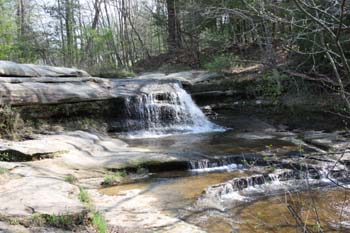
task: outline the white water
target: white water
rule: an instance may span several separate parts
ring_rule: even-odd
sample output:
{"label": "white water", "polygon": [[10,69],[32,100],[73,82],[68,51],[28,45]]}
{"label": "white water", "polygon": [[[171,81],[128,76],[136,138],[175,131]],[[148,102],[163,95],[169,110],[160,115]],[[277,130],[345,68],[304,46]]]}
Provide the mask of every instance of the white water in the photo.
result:
{"label": "white water", "polygon": [[[224,202],[247,201],[251,200],[257,195],[273,195],[287,193],[297,190],[301,190],[321,185],[330,185],[330,181],[325,179],[326,170],[319,171],[320,179],[308,178],[306,175],[304,178],[300,179],[295,178],[288,170],[278,169],[273,173],[269,174],[262,179],[254,181],[253,177],[264,177],[261,175],[256,175],[245,178],[237,178],[224,183],[207,187],[205,194],[198,200],[198,203],[212,203],[216,203],[215,209],[216,208],[220,209],[224,207],[220,205]],[[240,188],[238,184],[240,179],[246,180],[246,185]]]}
{"label": "white water", "polygon": [[189,162],[190,164],[190,171],[196,173],[202,173],[220,171],[233,172],[231,171],[241,170],[245,168],[246,167],[242,164],[237,163],[223,160],[215,160],[211,161],[208,159],[202,159],[200,160],[194,160]]}
{"label": "white water", "polygon": [[235,163],[231,164],[225,165],[214,167],[205,167],[192,169],[189,171],[196,173],[202,173],[218,171],[223,171],[230,172],[238,170],[243,169],[244,166],[240,164],[234,164]]}
{"label": "white water", "polygon": [[142,88],[138,96],[126,99],[126,105],[128,114],[132,121],[127,122],[128,128],[132,128],[132,124],[136,123],[139,129],[128,133],[125,137],[132,138],[155,138],[179,134],[202,133],[217,131],[223,131],[225,129],[209,121],[205,115],[194,102],[189,94],[177,83],[166,83],[164,84],[149,84]]}

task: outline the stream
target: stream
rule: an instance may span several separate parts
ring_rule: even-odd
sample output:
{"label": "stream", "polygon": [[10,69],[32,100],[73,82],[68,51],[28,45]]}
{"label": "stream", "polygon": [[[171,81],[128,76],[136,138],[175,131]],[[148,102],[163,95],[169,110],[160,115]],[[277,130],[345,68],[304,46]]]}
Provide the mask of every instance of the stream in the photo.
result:
{"label": "stream", "polygon": [[300,132],[289,131],[275,127],[253,116],[231,115],[209,120],[186,92],[176,83],[148,87],[138,96],[126,100],[128,117],[127,124],[130,130],[113,135],[128,143],[132,147],[144,149],[154,152],[165,153],[184,160],[188,164],[180,168],[156,171],[149,170],[148,179],[101,189],[101,193],[109,195],[125,195],[129,192],[137,192],[138,196],[151,197],[157,200],[154,205],[163,212],[196,226],[207,232],[219,233],[234,232],[317,232],[321,229],[325,232],[350,232],[350,207],[346,192],[335,183],[348,187],[348,168],[340,167],[329,169],[333,161],[327,162],[309,159],[300,165],[304,155],[321,152],[319,148],[300,140]]}

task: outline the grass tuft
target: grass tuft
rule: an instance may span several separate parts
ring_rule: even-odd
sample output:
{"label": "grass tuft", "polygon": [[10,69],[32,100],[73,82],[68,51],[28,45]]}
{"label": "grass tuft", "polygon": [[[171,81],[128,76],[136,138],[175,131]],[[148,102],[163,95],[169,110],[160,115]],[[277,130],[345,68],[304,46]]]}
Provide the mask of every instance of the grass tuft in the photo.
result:
{"label": "grass tuft", "polygon": [[78,180],[74,175],[70,174],[69,174],[65,176],[64,179],[66,182],[73,184],[75,184]]}
{"label": "grass tuft", "polygon": [[102,214],[96,211],[93,212],[93,217],[92,222],[96,230],[100,233],[106,233],[108,228],[107,225],[106,221]]}
{"label": "grass tuft", "polygon": [[115,172],[106,176],[105,176],[103,184],[106,185],[111,185],[115,184],[118,180],[126,176],[127,175],[125,171],[119,171]]}
{"label": "grass tuft", "polygon": [[80,188],[80,192],[78,197],[81,202],[84,203],[89,204],[90,202],[90,198],[88,193],[85,188],[80,187],[79,190]]}
{"label": "grass tuft", "polygon": [[36,213],[31,216],[31,222],[36,226],[46,226],[58,228],[67,230],[71,230],[77,227],[85,224],[87,218],[86,217],[86,213],[81,214],[77,215],[58,215],[40,214]]}

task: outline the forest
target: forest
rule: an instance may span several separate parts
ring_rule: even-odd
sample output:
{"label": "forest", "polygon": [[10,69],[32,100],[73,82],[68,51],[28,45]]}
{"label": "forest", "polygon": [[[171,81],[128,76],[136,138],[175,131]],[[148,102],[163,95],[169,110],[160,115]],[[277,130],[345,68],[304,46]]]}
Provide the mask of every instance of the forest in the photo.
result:
{"label": "forest", "polygon": [[350,0],[61,0],[0,0],[0,232],[18,233],[55,232],[127,233],[160,232],[165,233],[300,232],[305,233],[350,232]]}
{"label": "forest", "polygon": [[271,69],[277,68],[288,75],[323,83],[339,91],[346,104],[346,108],[350,109],[346,87],[350,76],[349,53],[349,3],[345,0],[309,1],[305,0],[265,1],[218,1],[144,0],[59,0],[55,1],[25,0],[14,1],[0,0],[0,6],[2,14],[0,24],[0,59],[28,63],[35,63],[79,68],[84,69],[97,76],[119,75],[124,76],[132,75],[133,71],[155,70],[163,67],[166,71],[170,67],[181,69],[204,68],[216,71],[229,71],[233,67],[256,63],[263,64]]}
{"label": "forest", "polygon": [[210,60],[207,56],[216,57],[225,56],[229,59],[237,55],[237,51],[251,48],[260,51],[260,57],[251,60],[261,60],[268,65],[273,67],[281,63],[278,54],[283,52],[288,58],[288,66],[313,77],[320,76],[326,81],[340,83],[330,77],[337,76],[349,78],[349,4],[346,0],[308,1],[304,0],[266,1],[218,1],[144,0],[59,0],[55,1],[25,0],[14,1],[1,0],[0,5],[2,14],[0,27],[1,43],[0,58],[15,61],[28,63],[32,62],[53,65],[86,68],[92,71],[123,69],[129,70],[146,60],[167,53],[185,53],[187,60],[181,61],[184,66],[197,67],[203,66]]}

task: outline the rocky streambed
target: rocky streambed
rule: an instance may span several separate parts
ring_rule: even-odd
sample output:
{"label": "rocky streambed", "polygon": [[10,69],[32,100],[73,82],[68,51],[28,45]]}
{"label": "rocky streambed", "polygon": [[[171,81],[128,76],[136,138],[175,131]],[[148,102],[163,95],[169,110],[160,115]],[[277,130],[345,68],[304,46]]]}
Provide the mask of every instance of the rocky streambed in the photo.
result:
{"label": "rocky streambed", "polygon": [[[172,74],[150,74],[131,79],[119,80],[92,78],[83,71],[59,68],[23,66],[7,62],[0,64],[0,91],[3,97],[0,104],[7,104],[18,110],[24,118],[34,121],[41,119],[57,119],[49,124],[58,124],[56,130],[39,130],[16,141],[0,139],[0,232],[207,232],[293,232],[303,229],[312,232],[320,229],[330,232],[349,232],[350,209],[347,194],[349,187],[350,142],[348,133],[335,127],[326,131],[317,126],[315,130],[292,126],[253,112],[236,111],[235,104],[221,108],[208,102],[200,109],[181,85],[197,94],[202,99],[204,95],[213,97],[213,93],[198,89],[210,86],[210,80],[219,80],[224,77],[200,71],[195,71]],[[58,120],[70,121],[83,116],[102,119],[107,124],[108,132],[101,129],[71,130],[59,126]],[[225,104],[235,94],[226,95]]]}

